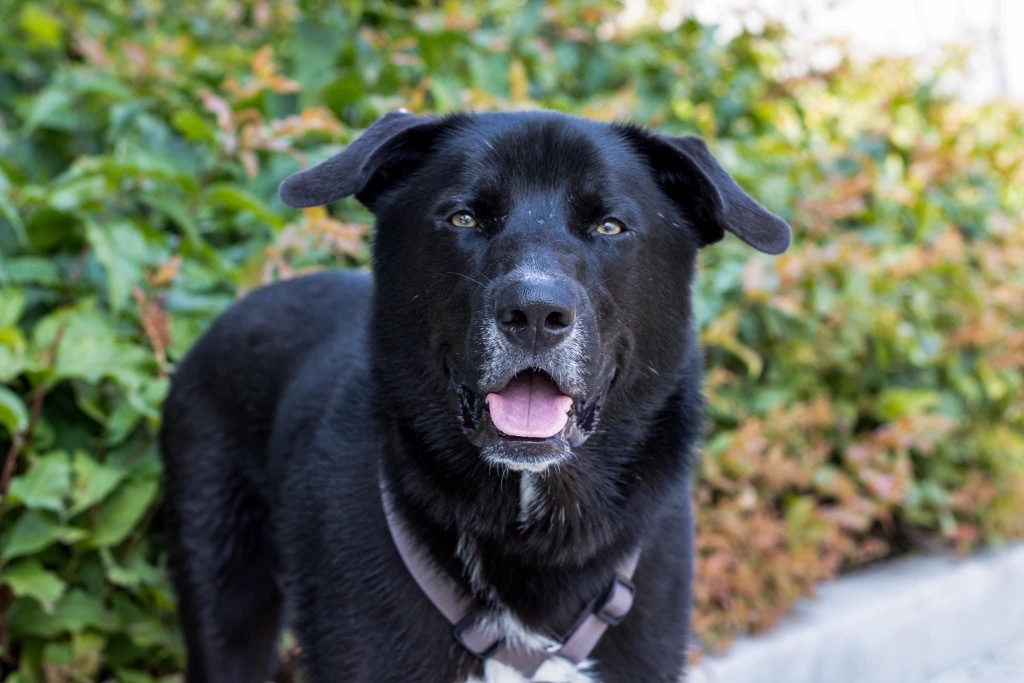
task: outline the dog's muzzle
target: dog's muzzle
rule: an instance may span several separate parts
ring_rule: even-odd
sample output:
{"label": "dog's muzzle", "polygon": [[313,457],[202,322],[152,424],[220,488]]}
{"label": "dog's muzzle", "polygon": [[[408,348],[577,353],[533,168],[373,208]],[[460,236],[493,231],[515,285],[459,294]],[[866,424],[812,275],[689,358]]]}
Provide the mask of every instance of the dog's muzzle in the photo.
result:
{"label": "dog's muzzle", "polygon": [[597,332],[586,325],[588,307],[583,289],[573,281],[533,271],[518,271],[491,281],[484,296],[483,312],[474,329],[480,336],[474,338],[468,358],[478,366],[464,374],[477,379],[463,382],[451,357],[448,364],[451,391],[456,400],[460,423],[469,440],[481,449],[484,459],[515,469],[540,469],[566,458],[594,432],[609,383],[596,376],[587,344]]}

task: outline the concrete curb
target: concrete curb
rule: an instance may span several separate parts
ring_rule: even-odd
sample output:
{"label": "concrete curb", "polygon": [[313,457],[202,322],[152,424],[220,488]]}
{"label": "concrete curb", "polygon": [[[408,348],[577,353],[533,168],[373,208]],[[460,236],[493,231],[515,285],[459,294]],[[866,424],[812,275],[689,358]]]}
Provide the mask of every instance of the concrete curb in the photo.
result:
{"label": "concrete curb", "polygon": [[[901,559],[844,577],[821,587],[817,599],[802,601],[783,623],[762,636],[740,640],[724,657],[706,657],[689,671],[687,683],[927,683],[941,674],[996,647],[1024,639],[1024,545],[982,552],[962,561],[939,556]],[[1024,670],[1018,680],[1024,681]]]}
{"label": "concrete curb", "polygon": [[948,671],[929,681],[929,683],[1020,683],[1024,675],[1024,637],[1017,641],[994,648],[956,668]]}

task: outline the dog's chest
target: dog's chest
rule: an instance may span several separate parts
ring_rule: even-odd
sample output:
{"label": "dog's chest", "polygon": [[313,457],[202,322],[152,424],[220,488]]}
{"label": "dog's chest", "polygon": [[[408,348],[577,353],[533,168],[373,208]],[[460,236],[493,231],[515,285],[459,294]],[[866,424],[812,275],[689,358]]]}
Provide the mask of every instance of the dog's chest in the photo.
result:
{"label": "dog's chest", "polygon": [[[594,663],[587,659],[578,666],[563,657],[551,657],[529,679],[515,669],[495,660],[486,660],[483,678],[473,676],[457,683],[600,683],[595,673],[589,670]],[[532,649],[542,649],[552,645],[550,640],[528,630],[508,611],[500,611],[490,617],[493,628],[507,640]],[[545,502],[540,492],[535,476],[531,473],[524,473],[521,478],[520,505],[518,520],[521,525],[528,525],[539,515],[545,512]],[[469,535],[462,535],[459,540],[457,553],[475,591],[486,594],[489,590],[482,579],[475,541]]]}
{"label": "dog's chest", "polygon": [[474,676],[456,683],[600,683],[596,675],[591,672],[577,668],[574,664],[563,658],[552,658],[543,664],[537,671],[532,678],[526,678],[514,669],[494,660],[486,660],[484,674],[482,678]]}

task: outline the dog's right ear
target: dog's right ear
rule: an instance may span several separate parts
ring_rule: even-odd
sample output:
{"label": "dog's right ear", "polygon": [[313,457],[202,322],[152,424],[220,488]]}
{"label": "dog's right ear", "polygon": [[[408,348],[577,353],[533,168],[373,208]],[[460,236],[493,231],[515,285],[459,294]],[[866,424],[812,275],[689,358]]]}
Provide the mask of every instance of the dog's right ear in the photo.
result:
{"label": "dog's right ear", "polygon": [[696,229],[701,247],[721,240],[728,231],[760,251],[770,254],[780,254],[788,248],[791,242],[791,229],[786,222],[763,207],[742,189],[714,158],[703,140],[692,136],[672,137],[650,132],[637,126],[627,125],[619,127],[620,132],[645,156],[658,182],[668,197],[687,212]]}
{"label": "dog's right ear", "polygon": [[286,204],[298,208],[303,208],[328,204],[349,195],[355,195],[358,200],[370,209],[376,196],[399,178],[399,173],[405,173],[413,168],[426,150],[440,126],[440,119],[413,115],[402,109],[387,114],[374,123],[342,151],[317,165],[289,176],[280,184],[279,195]]}

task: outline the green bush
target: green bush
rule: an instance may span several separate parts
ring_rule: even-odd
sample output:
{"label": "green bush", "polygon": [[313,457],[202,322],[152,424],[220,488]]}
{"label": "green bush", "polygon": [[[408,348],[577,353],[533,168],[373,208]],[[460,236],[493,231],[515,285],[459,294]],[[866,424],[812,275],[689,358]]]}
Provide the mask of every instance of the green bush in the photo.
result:
{"label": "green bush", "polygon": [[696,632],[710,645],[771,623],[791,602],[837,571],[922,546],[960,547],[1024,535],[1024,113],[1004,104],[969,106],[940,95],[937,84],[954,64],[920,75],[922,67],[900,59],[793,75],[776,26],[717,45],[712,28],[690,21],[666,33],[651,19],[624,29],[612,2],[482,0],[476,3],[326,3],[309,0],[89,0],[9,1],[0,6],[0,507],[0,664],[9,681],[152,680],[177,676],[183,660],[159,536],[159,462],[153,442],[169,371],[215,314],[252,286],[324,266],[366,263],[369,216],[355,204],[293,213],[275,199],[276,184],[287,174],[330,153],[383,112],[401,106],[417,111],[541,106],[603,118],[630,118],[674,133],[701,133],[743,185],[796,226],[796,247],[781,258],[754,257],[743,245],[727,241],[706,252],[697,308],[708,353],[712,425],[697,496],[700,518]]}

